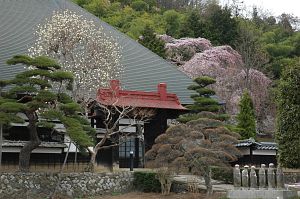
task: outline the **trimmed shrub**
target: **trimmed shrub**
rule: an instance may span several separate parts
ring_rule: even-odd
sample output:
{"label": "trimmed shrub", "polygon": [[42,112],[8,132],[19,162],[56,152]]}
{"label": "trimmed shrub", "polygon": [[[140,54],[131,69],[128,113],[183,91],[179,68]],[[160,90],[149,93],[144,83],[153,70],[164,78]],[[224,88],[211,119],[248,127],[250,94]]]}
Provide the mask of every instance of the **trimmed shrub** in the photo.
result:
{"label": "trimmed shrub", "polygon": [[282,167],[293,168],[300,168],[300,138],[300,98],[300,65],[292,65],[285,68],[280,79],[277,90],[277,127],[276,138],[278,145],[279,162]]}
{"label": "trimmed shrub", "polygon": [[159,181],[156,177],[156,173],[152,172],[134,172],[134,179],[133,184],[135,189],[142,192],[161,192],[161,185]]}
{"label": "trimmed shrub", "polygon": [[246,90],[243,94],[239,104],[240,110],[240,111],[237,116],[237,122],[238,122],[237,126],[241,131],[239,132],[243,139],[256,138],[256,123],[255,112],[253,102],[251,98],[250,93]]}

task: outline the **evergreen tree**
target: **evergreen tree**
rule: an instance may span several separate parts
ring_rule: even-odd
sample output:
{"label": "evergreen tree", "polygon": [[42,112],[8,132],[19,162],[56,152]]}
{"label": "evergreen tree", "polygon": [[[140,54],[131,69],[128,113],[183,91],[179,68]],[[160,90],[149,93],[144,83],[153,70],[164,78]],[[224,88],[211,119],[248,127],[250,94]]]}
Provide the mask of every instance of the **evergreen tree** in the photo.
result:
{"label": "evergreen tree", "polygon": [[200,12],[196,9],[189,13],[183,23],[181,23],[179,37],[189,37],[196,38],[201,37],[210,40],[213,44],[218,45],[225,45],[225,44],[234,46],[236,39],[238,35],[238,24],[236,19],[232,18],[230,9],[226,8],[222,8],[216,4],[212,4],[204,11]]}
{"label": "evergreen tree", "polygon": [[[188,121],[197,119],[202,117],[200,113],[199,115],[198,113],[203,112],[218,112],[220,108],[219,103],[214,99],[210,97],[215,94],[215,92],[207,87],[208,86],[215,83],[215,79],[211,78],[207,76],[204,76],[194,79],[195,84],[192,85],[188,87],[189,90],[193,90],[198,94],[194,94],[190,97],[194,100],[194,104],[186,106],[191,112],[192,113],[181,115],[178,119],[178,121],[183,122],[188,122]],[[217,118],[212,118],[215,119]]]}
{"label": "evergreen tree", "polygon": [[256,137],[256,124],[254,108],[252,100],[248,91],[245,91],[243,94],[239,104],[240,110],[239,114],[237,115],[237,119],[238,123],[237,127],[240,131],[241,137],[245,139],[247,139],[251,137],[254,138]]}
{"label": "evergreen tree", "polygon": [[131,3],[131,7],[136,11],[148,11],[149,9],[149,5],[145,2],[141,0],[137,0]]}
{"label": "evergreen tree", "polygon": [[22,105],[24,104],[20,104],[15,100],[9,99],[5,99],[1,96],[1,92],[4,87],[9,84],[9,81],[5,80],[0,80],[0,168],[1,170],[2,158],[2,148],[3,134],[3,130],[4,128],[9,126],[11,122],[18,123],[22,123],[25,121],[24,120],[16,115],[16,113],[20,112],[26,108]]}
{"label": "evergreen tree", "polygon": [[[85,9],[86,9],[90,12],[97,16],[97,17],[101,17],[105,15],[106,14],[108,10],[110,5],[110,1],[108,0],[90,0],[87,4],[83,5]],[[83,2],[78,2],[81,3]]]}
{"label": "evergreen tree", "polygon": [[[12,87],[1,97],[0,104],[0,116],[10,120],[5,122],[8,123],[17,119],[19,119],[12,114],[19,112],[25,114],[28,120],[29,140],[20,151],[19,158],[19,167],[21,172],[29,172],[30,155],[32,151],[39,146],[41,142],[37,130],[38,127],[52,128],[55,126],[51,121],[58,118],[64,125],[67,133],[76,144],[86,147],[92,145],[92,141],[89,135],[93,131],[89,124],[89,122],[77,114],[81,110],[80,106],[76,103],[66,94],[62,92],[65,85],[72,85],[73,79],[73,75],[69,72],[60,71],[60,67],[55,61],[43,56],[34,58],[24,55],[17,55],[7,61],[8,65],[23,64],[29,69],[17,75],[6,84]],[[53,84],[57,84],[57,88],[52,88]]]}
{"label": "evergreen tree", "polygon": [[224,123],[218,120],[206,118],[201,118],[197,120],[192,120],[185,124],[174,125],[167,129],[166,133],[162,134],[155,139],[155,143],[149,151],[145,155],[147,160],[147,164],[153,167],[158,167],[167,166],[169,170],[177,172],[189,172],[188,169],[195,175],[199,175],[203,177],[209,194],[212,192],[211,175],[211,166],[220,166],[224,167],[229,166],[229,162],[237,161],[237,157],[240,153],[233,144],[237,143],[240,136],[237,133],[231,132],[226,128],[224,128]]}
{"label": "evergreen tree", "polygon": [[188,14],[183,23],[181,23],[179,34],[179,37],[189,37],[194,38],[203,36],[203,34],[201,33],[205,32],[206,25],[201,19],[201,18],[200,14],[198,10],[193,10],[192,12]]}
{"label": "evergreen tree", "polygon": [[291,168],[300,168],[300,66],[296,64],[286,68],[283,72],[281,78],[279,82],[277,96],[277,125],[276,138],[278,143],[279,161],[280,165],[284,167]]}
{"label": "evergreen tree", "polygon": [[157,38],[155,33],[153,29],[148,25],[146,25],[142,33],[142,37],[137,41],[140,43],[144,46],[150,50],[163,58],[165,58],[165,53],[164,42],[158,38]]}
{"label": "evergreen tree", "polygon": [[180,13],[174,10],[167,10],[163,15],[164,19],[166,22],[166,34],[175,38],[178,37],[180,25],[180,20],[181,16]]}
{"label": "evergreen tree", "polygon": [[217,8],[213,9],[213,11],[210,15],[207,20],[209,25],[209,28],[208,28],[203,36],[204,37],[210,40],[213,44],[220,45],[225,45],[225,44],[229,45],[234,46],[236,39],[238,35],[238,24],[235,18],[233,18],[231,14],[231,10],[226,7],[222,8],[218,6]]}

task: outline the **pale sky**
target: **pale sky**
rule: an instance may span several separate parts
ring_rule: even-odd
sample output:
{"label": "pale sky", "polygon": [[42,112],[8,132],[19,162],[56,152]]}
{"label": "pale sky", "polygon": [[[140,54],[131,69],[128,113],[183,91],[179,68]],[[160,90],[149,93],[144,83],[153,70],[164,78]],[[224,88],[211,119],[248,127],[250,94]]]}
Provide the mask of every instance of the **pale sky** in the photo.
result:
{"label": "pale sky", "polygon": [[[237,0],[240,2],[245,2],[242,4],[247,5],[247,6],[249,10],[252,10],[252,6],[255,5],[259,8],[261,8],[264,10],[268,10],[272,15],[277,16],[278,16],[283,13],[293,14],[294,15],[300,17],[300,0]],[[220,1],[222,4],[223,5],[229,2],[230,3],[233,1],[231,0],[220,0]]]}

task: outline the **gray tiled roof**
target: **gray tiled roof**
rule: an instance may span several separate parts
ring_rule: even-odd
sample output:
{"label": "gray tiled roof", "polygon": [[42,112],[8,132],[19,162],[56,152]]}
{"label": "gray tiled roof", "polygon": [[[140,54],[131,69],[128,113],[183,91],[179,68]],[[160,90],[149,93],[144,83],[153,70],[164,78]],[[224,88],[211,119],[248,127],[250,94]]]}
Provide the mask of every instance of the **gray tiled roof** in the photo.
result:
{"label": "gray tiled roof", "polygon": [[[48,148],[66,148],[67,146],[67,145],[63,143],[53,142],[41,142],[41,145],[40,143],[39,147]],[[2,146],[5,147],[23,147],[25,145],[26,141],[16,141],[8,140],[4,140]]]}
{"label": "gray tiled roof", "polygon": [[252,138],[249,138],[251,139],[240,140],[239,143],[238,143],[234,146],[239,147],[243,147],[256,146],[261,144],[257,142],[254,142],[256,141]]}
{"label": "gray tiled roof", "polygon": [[240,147],[246,147],[255,146],[253,147],[257,150],[277,150],[278,148],[276,143],[274,142],[255,142],[255,140],[253,139],[245,139],[247,140],[242,140],[238,143],[235,146],[239,148]]}
{"label": "gray tiled roof", "polygon": [[274,142],[260,142],[261,145],[257,146],[256,149],[261,150],[278,150],[278,147],[276,143]]}
{"label": "gray tiled roof", "polygon": [[68,0],[0,0],[0,79],[7,79],[12,78],[15,74],[24,70],[22,66],[17,66],[13,67],[5,64],[6,60],[17,54],[22,54],[27,53],[27,49],[33,45],[35,39],[33,34],[35,26],[42,22],[45,18],[50,16],[54,10],[67,9],[77,12],[96,22],[96,24],[104,26],[104,32],[111,34],[118,42],[122,47],[122,53],[123,57],[121,62],[124,67],[124,73],[121,79],[122,86],[126,89],[131,90],[155,91],[158,83],[165,82],[168,86],[168,92],[176,93],[182,104],[189,104],[194,103],[190,97],[191,91],[185,89],[192,83],[191,79],[181,72],[174,66],[167,62],[138,43],[99,19]]}

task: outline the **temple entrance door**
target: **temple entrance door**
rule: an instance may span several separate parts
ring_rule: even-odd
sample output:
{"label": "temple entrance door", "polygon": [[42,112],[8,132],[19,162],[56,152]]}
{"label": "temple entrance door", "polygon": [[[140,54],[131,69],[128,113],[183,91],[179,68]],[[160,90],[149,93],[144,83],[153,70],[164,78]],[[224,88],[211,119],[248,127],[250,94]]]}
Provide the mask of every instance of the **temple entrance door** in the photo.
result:
{"label": "temple entrance door", "polygon": [[122,168],[129,168],[130,166],[130,151],[133,151],[133,156],[134,168],[140,168],[144,166],[144,160],[143,143],[139,138],[135,137],[131,136],[133,137],[127,137],[126,141],[119,145],[119,167]]}

